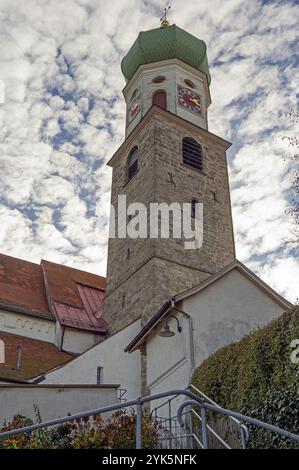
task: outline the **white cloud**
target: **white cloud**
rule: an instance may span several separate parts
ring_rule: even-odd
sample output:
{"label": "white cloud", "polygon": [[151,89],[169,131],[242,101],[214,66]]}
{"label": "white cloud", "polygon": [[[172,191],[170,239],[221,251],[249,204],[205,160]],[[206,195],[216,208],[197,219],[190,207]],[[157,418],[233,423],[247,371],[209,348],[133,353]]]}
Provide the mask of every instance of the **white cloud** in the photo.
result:
{"label": "white cloud", "polygon": [[263,279],[263,280],[269,284],[280,293],[293,302],[297,302],[299,300],[298,291],[298,262],[295,258],[278,257],[275,255],[267,260],[267,264],[258,263],[252,265],[252,267]]}

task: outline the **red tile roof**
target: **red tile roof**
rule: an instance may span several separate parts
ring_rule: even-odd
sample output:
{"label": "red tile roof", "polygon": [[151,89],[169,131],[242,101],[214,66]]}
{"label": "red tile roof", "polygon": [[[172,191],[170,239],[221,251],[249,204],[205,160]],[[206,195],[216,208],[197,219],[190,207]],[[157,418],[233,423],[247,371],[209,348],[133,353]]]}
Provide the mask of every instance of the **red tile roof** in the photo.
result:
{"label": "red tile roof", "polygon": [[42,260],[41,264],[43,270],[48,298],[55,312],[56,317],[61,325],[79,329],[101,333],[107,333],[107,328],[102,316],[102,307],[106,284],[105,279],[99,276],[72,268],[65,267],[63,272],[60,265]]}
{"label": "red tile roof", "polygon": [[41,264],[44,274],[46,282],[46,286],[49,288],[51,296],[55,301],[67,304],[76,307],[82,307],[82,301],[77,287],[77,283],[95,288],[105,292],[106,286],[106,281],[103,277],[83,271],[47,261],[43,260],[42,259]]}
{"label": "red tile roof", "polygon": [[107,281],[103,277],[80,270],[43,260],[40,265],[0,254],[0,307],[18,311],[55,321],[56,317],[61,325],[99,333],[104,333],[108,330],[102,317],[102,305]]}
{"label": "red tile roof", "polygon": [[0,302],[1,306],[14,306],[26,310],[37,313],[43,314],[50,319],[54,319],[54,315],[50,312],[45,291],[43,275],[39,265],[1,254],[0,255]]}
{"label": "red tile roof", "polygon": [[[58,366],[69,362],[74,356],[64,352],[59,351],[57,347],[50,343],[33,339],[0,332],[0,340],[3,340],[5,345],[5,364],[0,364],[0,379],[10,381],[23,381],[33,378]],[[17,364],[18,345],[22,345],[20,366],[19,370],[16,366]]]}
{"label": "red tile roof", "polygon": [[86,330],[105,333],[107,332],[107,328],[106,324],[102,318],[102,308],[104,295],[104,291],[87,286],[77,284],[82,304],[81,308],[76,308],[54,301],[55,311],[61,325],[63,325],[75,328],[80,328]]}

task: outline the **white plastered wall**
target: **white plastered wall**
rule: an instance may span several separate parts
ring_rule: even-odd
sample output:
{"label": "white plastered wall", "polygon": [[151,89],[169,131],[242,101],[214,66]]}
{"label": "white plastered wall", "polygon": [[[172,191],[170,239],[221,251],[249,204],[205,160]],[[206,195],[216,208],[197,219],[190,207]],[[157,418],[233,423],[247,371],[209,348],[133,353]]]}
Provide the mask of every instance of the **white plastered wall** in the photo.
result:
{"label": "white plastered wall", "polygon": [[0,426],[9,421],[18,414],[36,420],[34,404],[40,412],[43,421],[63,417],[68,415],[104,407],[118,403],[117,392],[117,385],[112,385],[103,387],[99,386],[70,386],[62,385],[58,386],[20,385],[2,384],[0,387]]}
{"label": "white plastered wall", "polygon": [[141,376],[140,355],[139,350],[131,354],[123,352],[125,348],[134,337],[140,331],[140,319],[128,326],[128,327],[89,350],[66,365],[47,374],[44,384],[97,384],[97,367],[103,367],[102,371],[103,383],[118,383],[122,388],[127,390],[125,397],[127,399],[133,399],[140,395],[141,385]]}
{"label": "white plastered wall", "polygon": [[30,338],[48,342],[55,343],[55,322],[27,315],[6,311],[0,310],[0,331],[11,334]]}
{"label": "white plastered wall", "polygon": [[169,325],[176,334],[170,338],[163,338],[158,335],[164,323],[160,323],[147,339],[147,384],[152,394],[172,389],[185,388],[189,385],[192,375],[190,341],[189,331],[190,321],[193,327],[193,352],[195,368],[199,366],[205,359],[222,347],[239,340],[255,328],[264,326],[284,312],[285,308],[236,269],[234,269],[208,287],[181,302],[180,308],[190,316],[190,320],[182,314],[174,310],[172,312],[178,319],[183,329],[182,333],[177,333],[175,320],[171,319]]}

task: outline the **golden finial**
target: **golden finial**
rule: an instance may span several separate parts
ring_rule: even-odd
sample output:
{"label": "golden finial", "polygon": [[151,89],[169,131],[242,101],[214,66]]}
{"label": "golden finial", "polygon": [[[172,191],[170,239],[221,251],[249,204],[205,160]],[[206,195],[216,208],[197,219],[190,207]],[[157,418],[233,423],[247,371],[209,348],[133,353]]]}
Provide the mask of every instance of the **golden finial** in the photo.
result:
{"label": "golden finial", "polygon": [[171,4],[169,4],[169,6],[165,8],[164,9],[164,13],[160,20],[161,24],[161,27],[169,27],[170,25],[169,21],[167,19],[167,15],[169,11],[171,8]]}

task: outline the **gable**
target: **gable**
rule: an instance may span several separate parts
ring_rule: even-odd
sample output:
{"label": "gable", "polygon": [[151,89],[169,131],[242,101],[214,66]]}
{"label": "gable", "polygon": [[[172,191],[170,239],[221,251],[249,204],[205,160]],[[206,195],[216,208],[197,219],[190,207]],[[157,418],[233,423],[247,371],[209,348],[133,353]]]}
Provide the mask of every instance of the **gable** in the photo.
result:
{"label": "gable", "polygon": [[205,306],[210,309],[217,308],[217,310],[225,309],[241,310],[246,311],[249,316],[252,311],[258,309],[262,311],[284,311],[287,307],[286,305],[282,306],[280,301],[273,296],[271,290],[267,294],[266,290],[246,276],[240,270],[236,269],[231,270],[208,286],[204,289],[183,300],[184,307],[199,303],[200,302],[201,308]]}
{"label": "gable", "polygon": [[[269,305],[280,307],[280,311],[284,311],[292,308],[292,304],[282,297],[245,266],[237,260],[215,274],[199,284],[173,297],[161,307],[143,327],[141,331],[136,335],[125,349],[125,351],[132,351],[141,344],[150,332],[177,304],[184,303],[188,305],[187,299],[193,299],[189,303],[196,303],[197,296],[205,292],[211,292],[211,288],[221,280],[226,278],[225,282],[238,293],[235,298],[232,292],[228,293],[230,289],[221,289],[222,284],[218,284],[219,296],[215,296],[215,300],[218,304],[220,299],[226,299],[229,301],[233,299],[237,299],[245,293],[249,294],[249,286],[252,286],[251,292],[258,292],[253,289],[254,285],[259,291],[259,298],[263,292],[268,300],[272,299],[274,302]],[[242,277],[237,276],[235,281],[245,279],[247,280],[243,286],[245,290],[239,289],[238,284],[230,277],[226,277],[233,272],[239,273]],[[223,296],[225,290],[225,298]],[[242,310],[242,307],[237,307]],[[214,296],[214,290],[212,296]]]}
{"label": "gable", "polygon": [[238,341],[255,328],[262,327],[284,312],[286,308],[272,296],[237,269],[233,269],[204,289],[182,301],[182,309],[192,317],[194,329],[196,336],[195,340],[197,365],[220,348],[231,343]]}

